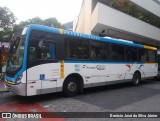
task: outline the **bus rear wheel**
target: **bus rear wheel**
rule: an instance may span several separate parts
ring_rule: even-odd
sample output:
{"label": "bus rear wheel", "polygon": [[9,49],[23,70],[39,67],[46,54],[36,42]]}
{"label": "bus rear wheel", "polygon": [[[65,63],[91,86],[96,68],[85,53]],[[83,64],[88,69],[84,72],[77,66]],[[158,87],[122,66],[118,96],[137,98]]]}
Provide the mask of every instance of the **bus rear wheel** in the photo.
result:
{"label": "bus rear wheel", "polygon": [[135,86],[139,85],[140,81],[141,81],[141,77],[139,73],[135,72],[137,73],[134,73],[132,81],[133,85]]}
{"label": "bus rear wheel", "polygon": [[67,97],[71,97],[77,95],[79,92],[80,87],[79,84],[79,80],[77,78],[73,77],[69,77],[64,83],[63,88],[63,94]]}

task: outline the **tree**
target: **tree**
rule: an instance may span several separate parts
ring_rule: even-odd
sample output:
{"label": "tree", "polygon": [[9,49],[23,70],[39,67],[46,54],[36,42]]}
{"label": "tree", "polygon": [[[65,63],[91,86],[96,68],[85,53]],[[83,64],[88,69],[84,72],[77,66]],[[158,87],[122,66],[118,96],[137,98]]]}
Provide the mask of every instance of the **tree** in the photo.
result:
{"label": "tree", "polygon": [[58,21],[54,16],[53,18],[49,18],[44,20],[44,25],[50,26],[51,27],[59,28],[63,28],[60,22],[58,22]]}
{"label": "tree", "polygon": [[16,21],[16,17],[14,15],[8,8],[4,7],[0,7],[0,24],[1,22],[0,29],[1,29],[0,34],[0,41],[5,40],[9,40],[11,37],[14,24]]}
{"label": "tree", "polygon": [[30,19],[26,21],[21,22],[17,25],[15,25],[14,30],[15,31],[22,27],[27,25],[30,24],[37,24],[44,25],[57,28],[63,28],[64,30],[65,26],[64,28],[61,23],[54,17],[45,19],[46,20],[42,20],[40,17],[37,17]]}
{"label": "tree", "polygon": [[0,41],[9,41],[11,38],[13,31],[12,33],[12,28],[8,27],[4,27],[2,32],[1,30],[0,33]]}

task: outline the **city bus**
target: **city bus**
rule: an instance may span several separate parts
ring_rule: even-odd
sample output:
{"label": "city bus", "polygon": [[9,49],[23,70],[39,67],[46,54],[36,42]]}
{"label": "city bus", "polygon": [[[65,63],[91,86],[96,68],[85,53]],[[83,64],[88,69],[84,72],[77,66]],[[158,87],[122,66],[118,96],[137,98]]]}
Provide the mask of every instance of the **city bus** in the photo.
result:
{"label": "city bus", "polygon": [[122,41],[118,39],[110,38],[105,38],[97,36],[88,35],[60,29],[39,25],[32,24],[25,27],[14,33],[13,37],[10,43],[10,47],[8,55],[8,60],[6,68],[5,82],[5,86],[8,90],[13,92],[18,95],[25,96],[31,96],[62,91],[65,96],[74,96],[77,94],[82,93],[84,88],[120,83],[125,82],[132,82],[135,86],[139,84],[141,80],[149,78],[153,78],[157,76],[158,72],[158,65],[156,57],[157,53],[157,48],[145,45],[137,44],[132,42],[126,41]]}

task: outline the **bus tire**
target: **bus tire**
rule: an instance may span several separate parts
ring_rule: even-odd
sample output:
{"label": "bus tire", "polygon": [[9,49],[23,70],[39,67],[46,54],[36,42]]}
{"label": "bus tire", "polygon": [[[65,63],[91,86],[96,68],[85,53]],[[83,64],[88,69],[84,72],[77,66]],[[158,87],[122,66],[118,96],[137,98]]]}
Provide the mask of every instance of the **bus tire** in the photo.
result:
{"label": "bus tire", "polygon": [[73,77],[70,77],[66,79],[63,86],[63,93],[66,97],[70,97],[74,96],[78,94],[80,89],[79,80],[77,78]]}
{"label": "bus tire", "polygon": [[140,81],[141,81],[141,77],[140,73],[136,72],[135,72],[132,79],[132,84],[135,86],[139,85]]}

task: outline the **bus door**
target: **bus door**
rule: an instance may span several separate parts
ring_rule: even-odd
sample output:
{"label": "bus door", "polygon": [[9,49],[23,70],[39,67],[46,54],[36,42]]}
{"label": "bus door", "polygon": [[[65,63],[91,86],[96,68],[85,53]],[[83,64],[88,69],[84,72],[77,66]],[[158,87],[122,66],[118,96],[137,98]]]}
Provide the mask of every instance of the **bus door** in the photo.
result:
{"label": "bus door", "polygon": [[55,59],[55,43],[54,43],[50,41],[44,41],[42,47],[41,52],[42,50],[41,55],[44,60],[46,60],[46,63],[42,65],[41,70],[39,77],[42,83],[41,92],[41,94],[49,93],[54,92],[56,92],[57,80],[59,77],[59,70],[60,64],[56,62],[58,61],[56,60]]}
{"label": "bus door", "polygon": [[56,91],[56,87],[57,83],[56,79],[59,78],[59,66],[55,59],[55,43],[51,41],[43,40],[32,39],[29,44],[29,51],[28,55],[29,59],[28,60],[27,79],[27,95],[35,95],[47,93],[54,92]]}

